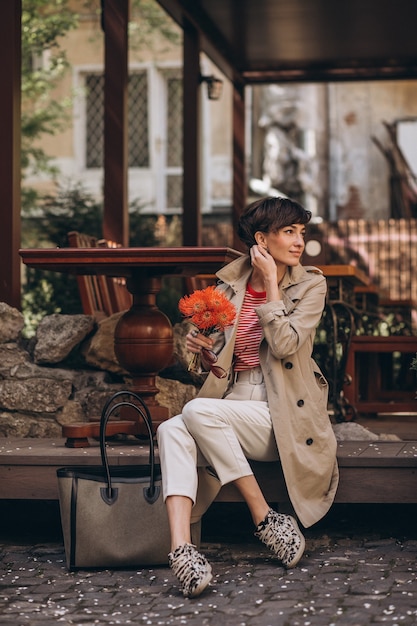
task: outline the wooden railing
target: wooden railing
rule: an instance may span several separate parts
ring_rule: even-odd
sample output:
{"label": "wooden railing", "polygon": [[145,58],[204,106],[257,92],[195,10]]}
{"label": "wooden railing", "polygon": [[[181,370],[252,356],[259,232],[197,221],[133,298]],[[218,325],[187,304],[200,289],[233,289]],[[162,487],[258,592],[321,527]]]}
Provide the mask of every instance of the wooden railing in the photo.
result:
{"label": "wooden railing", "polygon": [[392,300],[417,301],[417,219],[366,220],[358,219],[344,220],[314,224],[309,229],[308,240],[318,239],[322,246],[319,262],[314,256],[304,255],[303,263],[349,264],[354,265],[363,270],[378,287],[382,295]]}

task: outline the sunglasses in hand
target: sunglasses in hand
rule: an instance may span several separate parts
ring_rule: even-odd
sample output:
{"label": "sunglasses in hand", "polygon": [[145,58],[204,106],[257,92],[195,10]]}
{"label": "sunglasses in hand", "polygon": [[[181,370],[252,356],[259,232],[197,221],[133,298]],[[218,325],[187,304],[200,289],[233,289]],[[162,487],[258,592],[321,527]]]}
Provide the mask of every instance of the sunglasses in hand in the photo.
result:
{"label": "sunglasses in hand", "polygon": [[218,378],[222,379],[227,377],[227,371],[221,367],[216,364],[218,360],[217,355],[213,351],[203,347],[200,354],[201,358],[201,364],[205,370],[209,370]]}

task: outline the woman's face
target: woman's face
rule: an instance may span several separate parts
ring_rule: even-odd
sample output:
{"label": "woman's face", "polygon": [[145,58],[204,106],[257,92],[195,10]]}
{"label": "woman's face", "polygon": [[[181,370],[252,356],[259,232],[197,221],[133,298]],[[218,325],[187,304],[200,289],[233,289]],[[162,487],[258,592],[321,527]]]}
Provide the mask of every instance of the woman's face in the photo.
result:
{"label": "woman's face", "polygon": [[288,266],[295,266],[300,262],[300,258],[305,248],[305,236],[306,228],[304,224],[294,224],[281,228],[276,232],[262,233],[263,237],[263,242],[262,242],[276,262]]}

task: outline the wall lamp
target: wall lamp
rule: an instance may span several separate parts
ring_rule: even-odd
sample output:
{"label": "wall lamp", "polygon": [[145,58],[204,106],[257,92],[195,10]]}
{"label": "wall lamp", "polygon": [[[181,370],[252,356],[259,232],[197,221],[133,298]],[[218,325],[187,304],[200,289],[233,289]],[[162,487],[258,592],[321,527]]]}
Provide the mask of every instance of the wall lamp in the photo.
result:
{"label": "wall lamp", "polygon": [[206,76],[200,75],[200,83],[205,82],[207,83],[207,91],[208,99],[213,100],[219,100],[222,94],[223,82],[221,79],[217,78],[213,75]]}

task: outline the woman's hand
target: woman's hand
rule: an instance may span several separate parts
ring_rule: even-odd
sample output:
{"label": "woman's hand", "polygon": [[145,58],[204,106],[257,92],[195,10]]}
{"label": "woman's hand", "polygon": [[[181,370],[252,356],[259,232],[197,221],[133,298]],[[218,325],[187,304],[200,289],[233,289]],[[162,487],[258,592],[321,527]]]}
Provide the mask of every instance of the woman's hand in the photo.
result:
{"label": "woman's hand", "polygon": [[275,260],[266,248],[259,245],[255,245],[250,248],[251,265],[255,268],[263,275],[265,279],[276,279],[277,273],[277,268]]}
{"label": "woman's hand", "polygon": [[278,284],[279,280],[277,264],[274,258],[265,247],[259,245],[255,245],[250,248],[250,253],[251,263],[254,270],[251,279],[251,284],[254,289],[258,291],[266,291],[267,297],[267,301],[273,301],[281,299],[281,295]]}
{"label": "woman's hand", "polygon": [[212,339],[203,335],[195,329],[189,332],[186,336],[186,346],[187,350],[191,352],[196,354],[200,353],[203,347],[208,349],[212,349],[213,345]]}

